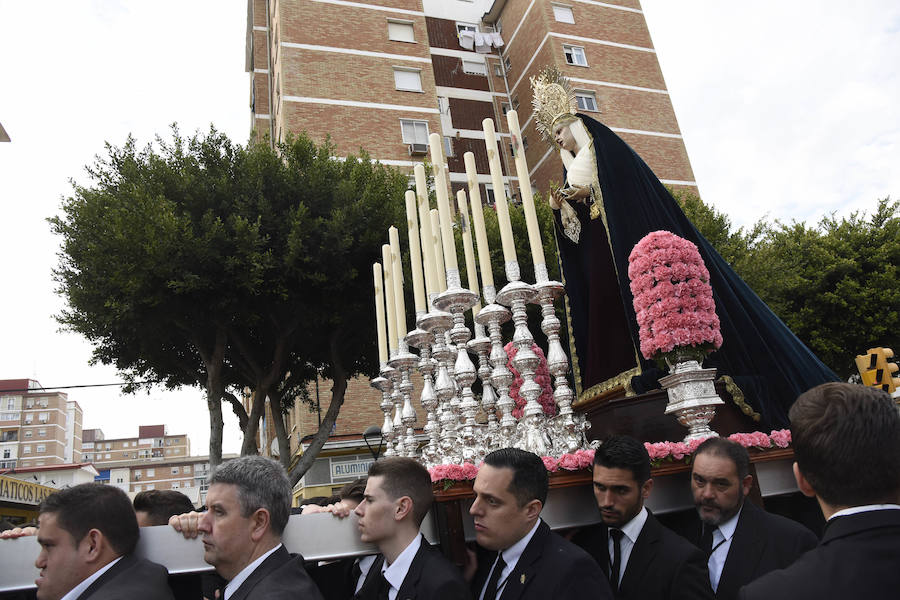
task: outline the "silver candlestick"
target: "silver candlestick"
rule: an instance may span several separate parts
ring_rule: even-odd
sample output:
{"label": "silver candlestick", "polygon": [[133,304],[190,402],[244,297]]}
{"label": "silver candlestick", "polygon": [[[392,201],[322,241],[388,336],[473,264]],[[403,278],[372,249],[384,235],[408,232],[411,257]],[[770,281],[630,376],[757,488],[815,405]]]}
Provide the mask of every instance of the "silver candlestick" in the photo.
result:
{"label": "silver candlestick", "polygon": [[436,418],[437,399],[434,392],[433,381],[433,374],[436,367],[436,362],[431,356],[431,348],[434,338],[432,333],[424,329],[421,322],[427,313],[419,312],[416,319],[417,328],[408,334],[406,339],[409,345],[418,348],[420,352],[418,366],[423,378],[423,385],[420,402],[426,414],[426,423],[423,430],[429,441],[422,450],[420,459],[428,467],[441,463],[438,449],[439,429]]}
{"label": "silver candlestick", "polygon": [[487,328],[491,344],[490,356],[489,360],[493,368],[489,379],[492,390],[496,389],[498,399],[491,405],[491,396],[482,398],[482,407],[488,415],[488,427],[490,432],[491,418],[495,419],[494,406],[500,413],[499,423],[488,441],[488,449],[504,448],[512,443],[515,433],[516,422],[512,415],[514,402],[509,395],[509,389],[514,377],[507,365],[508,359],[502,340],[501,325],[510,319],[510,311],[495,302],[496,296],[493,287],[485,287],[484,294],[486,304],[475,318],[476,322]]}
{"label": "silver candlestick", "polygon": [[393,385],[392,380],[395,370],[385,363],[381,365],[380,376],[373,379],[371,383],[382,392],[382,400],[380,407],[384,414],[384,421],[382,427],[382,434],[386,444],[385,456],[393,456],[393,448],[392,443],[394,434],[391,413],[393,407],[392,398]]}
{"label": "silver candlestick", "polygon": [[518,423],[515,446],[541,456],[547,455],[550,448],[550,442],[546,429],[546,422],[541,405],[538,401],[542,390],[535,380],[535,372],[540,360],[532,349],[533,337],[527,325],[526,303],[534,297],[535,293],[533,286],[520,281],[519,265],[515,262],[506,262],[506,272],[509,282],[497,295],[498,302],[511,308],[515,329],[513,341],[517,349],[516,356],[511,360],[523,379],[519,392],[526,400],[523,416]]}
{"label": "silver candlestick", "polygon": [[388,361],[389,366],[393,367],[390,377],[392,388],[391,398],[392,408],[391,437],[388,448],[391,456],[403,456],[403,429],[402,416],[403,394],[400,388],[402,377],[400,370],[394,363],[394,359],[400,352],[399,347],[390,357]]}
{"label": "silver candlestick", "polygon": [[496,405],[497,399],[491,383],[491,375],[492,371],[489,359],[489,353],[491,349],[491,340],[486,334],[485,327],[477,322],[476,317],[475,330],[475,338],[468,342],[467,347],[478,356],[478,376],[482,383],[481,409],[485,413],[487,421],[485,425],[477,424],[476,433],[476,460],[482,459],[491,446],[490,440],[495,437],[499,429],[494,409]]}
{"label": "silver candlestick", "polygon": [[[473,306],[478,300],[478,295],[470,290],[461,287],[459,273],[456,269],[447,271],[447,279],[448,289],[436,297],[435,303],[439,308],[448,312],[453,316],[454,325],[449,334],[457,350],[454,366],[454,373],[460,392],[460,404],[454,410],[462,440],[462,446],[459,448],[462,460],[466,462],[473,462],[477,454],[475,435],[475,416],[478,407],[471,388],[476,376],[476,370],[469,356],[466,345],[472,334],[465,325],[464,312]],[[462,416],[462,424],[457,420]]]}
{"label": "silver candlestick", "polygon": [[549,280],[546,265],[538,264],[536,270],[537,282],[534,287],[537,292],[538,303],[541,307],[543,317],[541,327],[548,340],[547,364],[549,372],[554,378],[554,400],[559,410],[558,414],[552,421],[552,439],[554,455],[574,452],[582,446],[583,436],[574,418],[572,408],[574,393],[568,383],[569,362],[560,342],[559,336],[560,322],[555,313],[553,301],[564,293],[564,287],[561,283]]}
{"label": "silver candlestick", "polygon": [[[446,333],[454,322],[450,314],[436,308],[433,308],[419,319],[419,326],[433,335],[432,355],[435,360],[436,372],[433,391],[434,403],[429,411],[428,418],[434,425],[430,433],[429,452],[435,464],[451,462],[445,455],[447,447],[455,446],[456,427],[451,427],[448,419],[450,413],[448,405],[451,397],[456,394],[456,385],[449,373],[448,364],[453,354],[446,342]],[[432,307],[436,296],[431,297]]]}
{"label": "silver candlestick", "polygon": [[[413,385],[410,378],[410,369],[417,365],[419,361],[419,357],[409,352],[406,340],[401,338],[398,345],[398,351],[389,361],[390,366],[398,370],[400,375],[398,387],[402,398],[402,404],[398,407],[395,402],[396,411],[393,425],[401,428],[395,436],[395,450],[398,456],[413,457],[416,453],[416,447],[414,426],[416,421],[416,415],[411,400]],[[401,435],[405,431],[405,435]]]}

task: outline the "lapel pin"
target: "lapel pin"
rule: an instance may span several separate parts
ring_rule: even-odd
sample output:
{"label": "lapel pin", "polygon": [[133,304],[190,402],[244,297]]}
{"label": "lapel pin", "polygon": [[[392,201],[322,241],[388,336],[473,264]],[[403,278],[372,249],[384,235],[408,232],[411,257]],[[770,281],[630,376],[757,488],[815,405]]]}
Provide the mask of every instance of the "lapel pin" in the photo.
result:
{"label": "lapel pin", "polygon": [[523,573],[520,577],[520,584],[524,584],[526,580],[526,575],[524,574]]}

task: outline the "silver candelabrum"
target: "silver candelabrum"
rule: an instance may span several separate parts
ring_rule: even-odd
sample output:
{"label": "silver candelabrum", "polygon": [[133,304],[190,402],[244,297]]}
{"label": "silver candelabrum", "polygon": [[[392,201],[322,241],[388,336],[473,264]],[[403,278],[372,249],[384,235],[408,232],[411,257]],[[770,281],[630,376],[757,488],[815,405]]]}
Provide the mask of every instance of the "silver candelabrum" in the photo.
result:
{"label": "silver candelabrum", "polygon": [[[453,351],[447,344],[447,331],[453,326],[453,319],[451,314],[439,309],[435,306],[436,294],[430,297],[431,310],[423,315],[419,321],[419,327],[433,335],[431,353],[435,360],[434,367],[436,371],[433,390],[434,400],[428,399],[431,408],[427,418],[433,422],[434,426],[429,433],[428,453],[433,460],[433,465],[448,462],[458,462],[452,452],[456,444],[456,427],[453,420],[450,402],[457,392],[455,383],[450,374],[449,363],[453,356]],[[427,465],[430,459],[423,456]],[[427,399],[423,397],[423,402]]]}
{"label": "silver candelabrum", "polygon": [[678,422],[689,429],[683,442],[711,437],[719,435],[708,426],[715,416],[716,406],[724,404],[715,389],[714,382],[716,370],[711,368],[704,369],[696,359],[691,357],[670,364],[670,374],[659,379],[662,387],[667,390],[668,402],[665,414],[675,414]]}
{"label": "silver candelabrum", "polygon": [[396,370],[385,363],[381,363],[380,376],[372,380],[371,384],[382,392],[382,400],[380,407],[384,415],[384,421],[382,427],[382,435],[386,443],[385,456],[394,456],[393,442],[394,436],[393,422],[391,414],[393,406],[392,399],[393,385],[392,381]]}
{"label": "silver candelabrum", "polygon": [[456,349],[456,355],[453,370],[459,392],[459,403],[457,407],[452,407],[453,423],[457,429],[457,438],[461,437],[462,441],[452,450],[465,462],[474,462],[478,453],[476,445],[476,427],[475,416],[478,408],[471,386],[476,377],[476,370],[468,354],[467,343],[471,337],[471,333],[465,324],[464,312],[472,307],[478,300],[478,295],[470,290],[461,287],[458,270],[447,270],[447,290],[436,297],[434,303],[440,309],[452,314],[453,326],[448,333]]}
{"label": "silver candelabrum", "polygon": [[526,401],[523,415],[519,421],[513,445],[541,456],[547,455],[551,448],[543,410],[538,400],[542,390],[535,380],[535,371],[541,361],[532,349],[533,337],[527,325],[526,305],[535,295],[534,287],[521,281],[518,262],[507,262],[505,266],[508,283],[497,295],[497,301],[510,308],[515,326],[513,342],[517,350],[516,355],[512,360],[513,366],[518,370],[523,381],[519,391]]}
{"label": "silver candelabrum", "polygon": [[406,339],[399,339],[398,350],[387,363],[397,371],[393,379],[394,389],[392,398],[395,411],[392,425],[394,452],[394,456],[414,456],[416,447],[414,435],[414,428],[416,417],[411,401],[411,394],[413,387],[410,377],[410,371],[419,361],[419,357],[409,352]]}
{"label": "silver candelabrum", "polygon": [[478,363],[477,372],[482,384],[482,393],[480,407],[486,418],[485,425],[476,424],[475,430],[476,440],[476,462],[481,460],[491,446],[491,440],[495,438],[499,430],[497,419],[494,410],[497,400],[491,381],[492,370],[489,359],[489,354],[491,350],[491,340],[486,334],[485,327],[476,321],[473,329],[475,329],[475,337],[467,343],[469,350],[478,356]]}
{"label": "silver candelabrum", "polygon": [[409,344],[420,349],[420,356],[418,366],[423,378],[423,386],[420,401],[426,415],[426,421],[423,430],[428,440],[421,453],[421,459],[426,466],[432,466],[441,463],[439,444],[440,426],[437,417],[438,400],[435,394],[433,378],[438,362],[431,356],[431,349],[434,342],[433,322],[428,319],[436,319],[441,320],[441,316],[430,313],[422,312],[416,315],[417,328],[407,336]]}
{"label": "silver candelabrum", "polygon": [[551,439],[554,453],[558,455],[574,452],[581,447],[584,437],[584,421],[576,419],[572,410],[574,394],[568,382],[569,362],[560,342],[559,331],[561,324],[555,313],[554,300],[564,293],[564,286],[559,282],[549,280],[546,264],[538,264],[536,268],[536,283],[534,287],[537,293],[536,297],[542,311],[542,319],[541,328],[548,340],[547,364],[549,372],[554,378],[554,400],[559,410],[558,414],[552,421]]}
{"label": "silver candelabrum", "polygon": [[[488,377],[481,380],[490,391],[484,390],[482,396],[482,407],[488,418],[485,444],[487,448],[494,449],[510,445],[515,435],[516,422],[512,414],[514,402],[509,395],[509,389],[514,377],[507,366],[508,358],[502,340],[501,326],[511,318],[510,310],[496,303],[496,292],[492,285],[483,289],[486,304],[475,317],[475,322],[487,328],[490,344],[489,361],[492,368]],[[499,423],[494,408],[500,413]]]}

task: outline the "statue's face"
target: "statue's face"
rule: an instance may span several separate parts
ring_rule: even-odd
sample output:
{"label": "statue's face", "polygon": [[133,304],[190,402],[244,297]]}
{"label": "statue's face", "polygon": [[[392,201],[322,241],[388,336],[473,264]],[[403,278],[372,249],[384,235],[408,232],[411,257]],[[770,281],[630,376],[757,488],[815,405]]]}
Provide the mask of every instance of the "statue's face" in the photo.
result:
{"label": "statue's face", "polygon": [[554,129],[554,140],[558,146],[573,153],[577,152],[577,146],[570,127],[571,122],[564,122],[556,125]]}

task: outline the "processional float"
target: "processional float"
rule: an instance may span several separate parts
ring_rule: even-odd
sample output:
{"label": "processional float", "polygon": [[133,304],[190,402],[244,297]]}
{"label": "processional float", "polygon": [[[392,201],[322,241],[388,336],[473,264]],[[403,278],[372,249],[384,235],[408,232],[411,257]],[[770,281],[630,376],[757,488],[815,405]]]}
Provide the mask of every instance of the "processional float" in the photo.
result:
{"label": "processional float", "polygon": [[[382,263],[373,264],[380,373],[371,383],[382,392],[383,433],[388,445],[386,455],[416,457],[429,467],[444,463],[479,463],[486,453],[501,447],[518,447],[541,456],[571,453],[586,446],[586,420],[572,411],[574,393],[568,382],[570,365],[559,339],[560,320],[556,316],[553,302],[563,294],[563,284],[549,279],[517,114],[509,110],[507,119],[534,267],[534,283],[524,282],[517,258],[493,120],[485,118],[483,126],[508,284],[495,290],[474,156],[470,151],[464,154],[468,191],[459,190],[456,200],[468,281],[462,286],[454,237],[454,220],[448,195],[447,170],[440,134],[430,134],[429,143],[438,210],[431,210],[424,166],[415,166],[415,191],[406,191],[406,211],[416,328],[408,333],[398,228],[389,228],[389,243],[382,246]],[[541,328],[548,340],[547,367],[553,378],[553,397],[559,413],[547,416],[538,400],[543,390],[534,377],[542,359],[533,351],[534,338],[527,323],[526,306],[531,303],[541,306]],[[509,393],[514,376],[509,367],[500,327],[511,319],[514,324],[512,364],[522,379],[519,392],[526,402],[520,419],[513,417],[514,402]],[[424,382],[419,402],[427,415],[423,430],[427,439],[421,449],[415,434],[416,417],[412,396],[412,371],[417,368]],[[466,326],[465,312],[473,312],[474,332]],[[477,398],[471,386],[480,379],[482,394]],[[476,247],[481,280],[480,292],[475,256]],[[476,356],[477,368],[470,355]]]}

